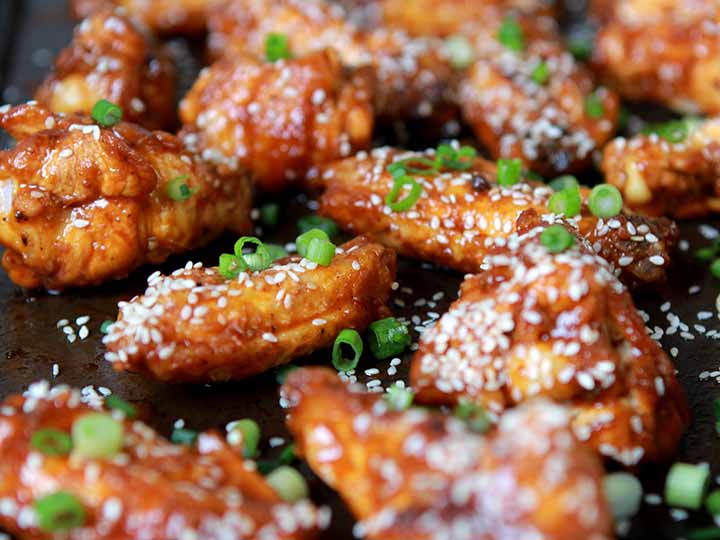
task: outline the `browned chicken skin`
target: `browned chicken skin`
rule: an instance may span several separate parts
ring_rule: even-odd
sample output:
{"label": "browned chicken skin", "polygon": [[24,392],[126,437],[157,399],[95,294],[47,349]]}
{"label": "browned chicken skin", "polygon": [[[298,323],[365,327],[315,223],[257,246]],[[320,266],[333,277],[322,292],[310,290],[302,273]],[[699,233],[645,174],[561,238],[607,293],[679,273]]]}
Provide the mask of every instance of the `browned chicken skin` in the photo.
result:
{"label": "browned chicken skin", "polygon": [[86,514],[85,525],[52,537],[73,540],[177,540],[181,538],[256,540],[294,540],[314,538],[319,525],[327,524],[327,513],[305,500],[292,504],[284,503],[255,470],[253,462],[247,462],[217,434],[212,432],[200,434],[193,448],[171,444],[142,422],[125,419],[123,448],[120,453],[107,459],[84,460],[75,456],[48,456],[31,448],[31,437],[39,429],[55,429],[69,434],[73,423],[80,416],[101,409],[97,403],[87,404],[79,392],[62,386],[50,389],[46,383],[36,383],[22,396],[9,397],[0,408],[0,479],[0,526],[20,540],[42,540],[53,536],[38,529],[33,501],[59,491],[70,493],[81,502]]}
{"label": "browned chicken skin", "polygon": [[324,267],[296,255],[280,261],[268,269],[258,273],[241,273],[237,279],[228,280],[214,268],[193,267],[178,271],[169,277],[151,276],[148,289],[143,296],[121,303],[118,321],[110,327],[104,342],[109,350],[104,357],[119,370],[140,370],[163,380],[196,381],[237,379],[257,374],[332,344],[339,332],[345,328],[363,330],[372,322],[390,315],[386,304],[395,276],[395,253],[362,237],[341,245],[330,266]]}
{"label": "browned chicken skin", "polygon": [[197,148],[199,153],[224,173],[248,170],[256,184],[266,191],[281,191],[295,179],[302,179],[310,168],[350,154],[369,146],[373,128],[373,82],[371,74],[366,69],[347,74],[334,50],[315,52],[301,58],[269,63],[244,53],[221,59],[203,72],[181,104],[181,118],[186,125],[181,134],[189,147]]}
{"label": "browned chicken skin", "polygon": [[671,457],[689,421],[688,405],[675,375],[673,365],[657,343],[649,336],[628,292],[613,275],[609,265],[581,241],[575,247],[558,254],[550,253],[538,240],[545,227],[539,219],[529,232],[509,238],[506,247],[492,249],[484,259],[485,272],[465,278],[459,298],[433,328],[424,333],[412,366],[411,381],[421,403],[452,404],[464,398],[482,404],[493,416],[539,395],[570,406],[574,433],[599,453],[628,465]]}
{"label": "browned chicken skin", "polygon": [[543,401],[519,408],[502,417],[498,429],[484,437],[469,431],[461,421],[436,411],[413,409],[403,412],[391,412],[381,397],[344,385],[330,369],[303,368],[292,372],[280,392],[291,408],[288,423],[300,451],[314,471],[341,495],[359,520],[355,531],[372,540],[437,540],[462,537],[477,540],[516,540],[534,538],[549,540],[600,540],[612,537],[611,520],[601,488],[602,468],[592,454],[573,440],[564,409]]}
{"label": "browned chicken skin", "polygon": [[[539,182],[524,181],[509,187],[497,186],[495,164],[478,158],[468,171],[445,169],[431,175],[414,177],[423,187],[423,192],[415,206],[406,212],[393,212],[384,202],[393,185],[393,177],[386,167],[395,161],[413,157],[435,158],[433,149],[422,154],[381,148],[330,165],[310,181],[325,190],[320,199],[320,213],[333,219],[343,228],[355,234],[367,234],[404,255],[435,262],[464,272],[479,273],[485,255],[493,245],[504,245],[512,233],[517,231],[524,213],[538,214],[545,220],[551,222],[557,218],[546,208],[553,189]],[[569,221],[600,255],[612,263],[628,285],[662,283],[678,235],[676,226],[667,219],[651,219],[629,214],[622,214],[609,220],[602,220],[592,215],[584,202],[581,214]],[[582,188],[583,198],[587,197],[588,189]]]}
{"label": "browned chicken skin", "polygon": [[720,113],[720,34],[717,29],[720,18],[720,6],[715,0],[603,0],[601,6],[607,10],[594,50],[594,62],[606,81],[624,97],[633,100],[654,101],[682,112],[715,114]]}
{"label": "browned chicken skin", "polygon": [[607,182],[613,184],[622,191],[626,205],[639,213],[654,216],[665,215],[680,219],[701,217],[720,212],[720,119],[711,119],[699,123],[687,122],[678,129],[687,130],[687,136],[681,140],[674,140],[671,131],[669,141],[656,134],[640,134],[628,139],[617,138],[605,147],[602,164]]}
{"label": "browned chicken skin", "polygon": [[[42,286],[52,289],[91,285],[126,275],[141,264],[162,262],[170,255],[201,245],[227,229],[240,233],[249,228],[250,189],[247,178],[240,175],[221,179],[191,154],[175,136],[162,132],[151,132],[130,123],[120,123],[111,128],[102,128],[87,117],[54,115],[33,103],[17,107],[0,109],[0,126],[18,141],[15,148],[0,152],[0,243],[7,248],[3,257],[3,266],[14,282],[24,287]],[[181,178],[193,194],[185,200],[173,200],[168,194],[168,183]]]}
{"label": "browned chicken skin", "polygon": [[149,129],[172,129],[176,126],[175,95],[175,70],[172,61],[163,51],[151,44],[150,38],[134,27],[129,19],[108,9],[87,19],[76,28],[74,39],[70,46],[61,52],[55,63],[55,69],[37,90],[35,99],[54,113],[85,113],[89,115],[99,100],[106,99],[123,108],[123,120],[139,124]]}

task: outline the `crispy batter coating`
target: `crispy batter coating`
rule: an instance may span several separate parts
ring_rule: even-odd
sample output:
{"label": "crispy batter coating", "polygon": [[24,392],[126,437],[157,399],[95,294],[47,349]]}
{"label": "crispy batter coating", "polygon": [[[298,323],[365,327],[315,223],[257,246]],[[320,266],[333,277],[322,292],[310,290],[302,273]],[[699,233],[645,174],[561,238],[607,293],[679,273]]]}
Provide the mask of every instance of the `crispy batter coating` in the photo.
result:
{"label": "crispy batter coating", "polygon": [[655,134],[647,135],[640,134],[629,139],[617,138],[605,147],[602,164],[607,182],[617,186],[623,193],[625,203],[636,212],[653,216],[666,215],[681,219],[701,217],[720,212],[720,119],[709,119],[697,125],[687,124],[688,134],[684,140],[677,142],[669,142]]}
{"label": "crispy batter coating", "polygon": [[254,182],[266,191],[281,191],[294,179],[304,177],[308,169],[368,147],[371,139],[374,119],[372,106],[373,84],[372,75],[367,69],[346,73],[335,50],[317,51],[301,58],[273,63],[265,62],[245,53],[222,59],[203,72],[181,104],[181,118],[186,125],[181,135],[190,147],[196,148],[223,173],[249,169]]}
{"label": "crispy batter coating", "polygon": [[[553,189],[539,182],[523,181],[509,187],[497,186],[495,164],[478,158],[468,171],[444,170],[434,175],[413,177],[423,186],[423,193],[413,208],[405,212],[394,212],[384,203],[393,185],[393,177],[385,168],[392,162],[412,157],[434,158],[434,150],[429,150],[422,154],[381,148],[330,164],[311,182],[326,188],[320,199],[320,212],[333,219],[343,228],[356,234],[367,234],[404,255],[435,262],[461,271],[474,273],[480,271],[484,256],[493,245],[504,245],[512,233],[517,231],[524,214],[540,214],[544,221],[552,222],[557,218],[546,208]],[[664,218],[648,218],[625,213],[606,221],[591,215],[584,201],[581,214],[569,221],[603,258],[611,262],[627,284],[651,284],[663,281],[678,234],[675,224]],[[587,197],[589,189],[582,188],[583,200]]]}
{"label": "crispy batter coating", "polygon": [[374,540],[442,540],[450,538],[471,538],[475,540],[514,540],[534,538],[549,540],[598,540],[611,538],[611,520],[601,488],[602,468],[592,454],[573,440],[564,409],[543,400],[505,414],[496,430],[484,437],[470,431],[459,420],[430,410],[389,411],[383,399],[376,394],[365,394],[360,387],[346,387],[331,370],[320,368],[303,368],[290,373],[281,393],[291,408],[288,425],[311,468],[343,497],[359,521],[355,531]]}
{"label": "crispy batter coating", "polygon": [[378,84],[375,99],[375,111],[379,116],[392,119],[413,116],[429,117],[446,102],[446,86],[453,72],[441,53],[439,43],[431,39],[413,39],[400,30],[390,30],[382,26],[361,30],[348,20],[344,11],[339,5],[331,5],[321,0],[231,0],[214,10],[209,19],[210,36],[209,47],[213,56],[234,55],[247,51],[264,57],[266,36],[270,33],[281,33],[287,35],[292,53],[301,56],[310,52],[331,47],[337,49],[344,65],[355,68],[371,66]]}
{"label": "crispy batter coating", "polygon": [[87,400],[88,395],[64,386],[49,388],[46,381],[31,386],[23,395],[8,398],[0,408],[0,470],[0,526],[20,540],[42,540],[51,536],[39,530],[33,501],[60,490],[74,495],[85,508],[86,520],[84,525],[57,536],[71,540],[176,540],[180,538],[201,538],[205,540],[305,539],[314,538],[319,527],[327,523],[327,510],[315,508],[307,499],[293,504],[284,503],[255,470],[254,463],[247,462],[215,432],[202,433],[193,447],[171,444],[140,421],[124,420],[124,444],[121,452],[106,460],[83,460],[77,456],[48,456],[32,449],[30,441],[33,434],[39,429],[54,429],[69,433],[74,420],[87,413],[101,410],[103,399]]}
{"label": "crispy batter coating", "polygon": [[618,90],[623,97],[634,100],[654,101],[685,113],[720,113],[720,34],[717,29],[720,22],[720,5],[714,0],[617,0],[602,3],[609,11],[597,37],[593,60],[608,85]]}
{"label": "crispy batter coating", "polygon": [[395,276],[395,252],[365,238],[357,238],[339,247],[331,265],[324,267],[296,255],[280,261],[267,270],[257,273],[241,273],[237,279],[229,280],[219,274],[218,269],[191,265],[166,277],[156,274],[149,278],[149,287],[143,296],[121,303],[118,321],[110,326],[108,335],[103,340],[109,350],[104,357],[119,370],[143,371],[162,380],[183,381],[200,381],[238,379],[256,374],[331,345],[339,332],[346,327],[362,330],[372,322],[390,315],[386,305]]}
{"label": "crispy batter coating", "polygon": [[170,57],[157,47],[125,17],[107,9],[87,19],[77,27],[71,45],[60,53],[55,63],[55,68],[35,93],[36,100],[54,113],[91,113],[94,106],[100,99],[106,99],[120,106],[125,120],[139,124],[149,129],[172,129],[177,124],[174,99],[176,78],[174,65]]}
{"label": "crispy batter coating", "polygon": [[485,272],[465,278],[459,298],[433,328],[424,333],[412,365],[411,381],[421,403],[452,404],[464,398],[482,404],[493,416],[539,395],[569,406],[572,412],[572,427],[577,437],[599,453],[629,466],[644,461],[658,461],[672,456],[689,421],[689,410],[683,391],[675,377],[673,365],[657,343],[648,334],[627,290],[613,275],[611,268],[582,241],[560,254],[550,253],[539,241],[545,226],[538,218],[538,226],[509,240],[506,247],[492,249],[485,257]]}
{"label": "crispy batter coating", "polygon": [[[31,103],[13,108],[0,108],[0,126],[18,141],[15,148],[0,152],[0,243],[7,248],[2,259],[3,266],[14,282],[23,287],[43,286],[52,289],[91,285],[126,275],[141,264],[162,262],[170,255],[201,245],[227,229],[242,233],[249,228],[250,189],[247,178],[239,175],[221,179],[191,154],[175,136],[162,132],[150,132],[131,123],[121,123],[111,128],[102,128],[82,115],[59,116]],[[168,182],[179,178],[194,192],[187,200],[174,201],[168,194]]]}

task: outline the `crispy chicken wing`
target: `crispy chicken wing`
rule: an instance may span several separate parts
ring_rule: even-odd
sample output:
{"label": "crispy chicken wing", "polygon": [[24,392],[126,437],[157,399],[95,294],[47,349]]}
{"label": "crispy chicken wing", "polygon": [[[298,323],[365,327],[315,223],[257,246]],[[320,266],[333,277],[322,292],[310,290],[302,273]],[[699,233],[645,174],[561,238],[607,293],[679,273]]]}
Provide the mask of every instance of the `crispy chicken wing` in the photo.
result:
{"label": "crispy chicken wing", "polygon": [[294,255],[259,273],[241,273],[237,279],[228,280],[215,269],[190,266],[167,277],[152,275],[145,295],[120,304],[119,320],[111,326],[104,342],[109,350],[104,357],[119,370],[144,371],[162,380],[183,381],[202,381],[235,379],[257,374],[332,344],[338,333],[345,328],[363,329],[372,322],[390,314],[385,305],[395,278],[395,253],[362,237],[340,246],[331,264],[326,267]]}
{"label": "crispy chicken wing", "polygon": [[85,524],[54,536],[72,540],[173,540],[195,538],[206,540],[305,539],[314,538],[318,527],[327,524],[327,510],[315,508],[307,499],[293,504],[284,503],[255,470],[253,462],[247,462],[218,435],[212,432],[200,434],[193,448],[169,443],[142,422],[125,419],[122,451],[111,458],[85,460],[74,455],[46,455],[31,448],[31,437],[40,429],[52,429],[69,433],[75,420],[85,414],[102,409],[99,403],[88,404],[80,392],[61,386],[50,388],[46,382],[33,384],[23,396],[9,397],[0,408],[0,526],[20,540],[42,540],[52,536],[40,529],[33,503],[40,498],[59,491],[69,493],[79,500],[85,511]]}
{"label": "crispy chicken wing", "polygon": [[628,292],[613,275],[611,268],[580,239],[573,248],[553,255],[540,242],[540,234],[546,227],[539,218],[529,232],[511,237],[506,246],[492,249],[485,257],[483,273],[465,278],[460,297],[436,325],[424,334],[412,365],[411,382],[420,403],[451,404],[465,398],[481,404],[493,415],[500,415],[503,411],[538,395],[569,405],[572,412],[572,427],[577,437],[603,455],[629,465],[671,457],[689,421],[688,405],[669,358],[648,334]]}
{"label": "crispy chicken wing", "polygon": [[469,431],[461,421],[436,411],[413,409],[403,412],[390,411],[382,398],[345,385],[327,368],[305,368],[293,371],[280,392],[291,407],[288,423],[300,450],[314,471],[343,497],[359,521],[355,529],[358,535],[377,540],[437,540],[465,538],[476,540],[514,540],[535,538],[547,540],[598,540],[611,538],[611,520],[601,489],[602,468],[592,454],[573,440],[564,409],[543,400],[505,414],[495,432],[485,437]]}
{"label": "crispy chicken wing", "polygon": [[150,42],[150,38],[137,29],[125,16],[106,10],[87,19],[76,28],[73,41],[70,46],[62,51],[56,61],[54,70],[37,90],[34,98],[54,113],[67,113],[80,112],[90,114],[95,104],[102,98],[121,106],[125,121],[137,123],[149,129],[173,129],[176,123],[175,101],[171,98],[175,93],[175,70],[171,58]]}
{"label": "crispy chicken wing", "polygon": [[412,39],[403,32],[380,27],[369,29],[360,29],[347,20],[344,10],[338,5],[333,6],[321,0],[231,0],[214,11],[209,20],[210,31],[209,46],[214,56],[235,55],[248,51],[264,57],[266,36],[271,33],[281,33],[287,35],[292,53],[301,56],[310,52],[331,47],[337,49],[343,64],[354,68],[370,66],[378,82],[374,100],[376,113],[385,118],[400,118],[408,116],[429,116],[446,101],[446,87],[451,75],[451,68],[441,53],[437,42],[426,39]]}
{"label": "crispy chicken wing", "polygon": [[[0,109],[0,126],[18,141],[15,148],[0,152],[0,244],[7,247],[1,262],[14,282],[25,287],[43,286],[53,289],[96,284],[109,279],[120,278],[143,263],[160,263],[169,256],[200,245],[227,229],[243,233],[249,226],[250,192],[248,178],[238,175],[221,179],[190,153],[175,136],[162,132],[150,132],[131,123],[120,123],[111,128],[102,128],[82,115],[56,116],[32,102],[18,107]],[[167,184],[174,180],[187,186],[188,197],[183,200],[172,200]]]}
{"label": "crispy chicken wing", "polygon": [[609,85],[618,90],[623,97],[634,100],[653,101],[687,113],[720,113],[720,33],[716,32],[720,19],[720,6],[715,0],[616,0],[612,2],[602,2],[611,10],[599,32],[594,50],[594,62]]}
{"label": "crispy chicken wing", "polygon": [[[385,202],[394,182],[386,167],[393,162],[409,158],[435,158],[434,151],[429,150],[422,154],[381,148],[330,165],[312,179],[312,183],[326,188],[320,199],[320,212],[336,221],[342,228],[357,234],[367,234],[404,255],[427,260],[465,272],[479,272],[485,255],[493,245],[504,245],[512,233],[517,231],[519,222],[524,213],[540,214],[545,221],[551,222],[557,218],[546,207],[553,190],[549,186],[529,180],[507,187],[497,186],[495,165],[479,158],[468,171],[446,169],[428,176],[415,176],[424,189],[416,205],[407,212],[392,212]],[[569,221],[601,256],[611,262],[629,285],[662,282],[678,235],[675,224],[666,219],[647,218],[625,213],[606,221],[592,215],[584,202],[582,213]],[[583,198],[587,197],[588,189],[582,188]]]}
{"label": "crispy chicken wing", "polygon": [[371,73],[364,69],[347,74],[333,49],[315,52],[300,58],[274,63],[264,62],[246,53],[222,59],[203,72],[181,104],[181,118],[186,125],[181,135],[190,147],[196,148],[222,172],[249,170],[254,181],[262,188],[269,191],[280,191],[295,178],[303,178],[310,167],[328,162],[369,146],[373,128],[373,111],[372,106],[373,84]]}
{"label": "crispy chicken wing", "polygon": [[698,124],[684,122],[678,125],[679,132],[688,134],[681,140],[676,140],[670,131],[671,142],[655,134],[640,134],[629,139],[621,138],[616,139],[606,146],[602,163],[607,182],[616,185],[623,193],[626,204],[635,211],[649,216],[668,215],[679,219],[698,217],[720,212],[720,119],[710,119]]}

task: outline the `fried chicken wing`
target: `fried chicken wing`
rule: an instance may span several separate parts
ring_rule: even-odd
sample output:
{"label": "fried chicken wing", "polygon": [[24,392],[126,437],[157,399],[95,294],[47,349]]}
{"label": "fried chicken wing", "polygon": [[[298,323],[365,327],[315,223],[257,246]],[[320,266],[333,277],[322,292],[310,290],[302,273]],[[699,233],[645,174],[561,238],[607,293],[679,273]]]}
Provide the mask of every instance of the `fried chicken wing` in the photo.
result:
{"label": "fried chicken wing", "polygon": [[[0,109],[0,126],[18,141],[13,149],[0,152],[0,244],[6,247],[2,262],[11,279],[23,287],[44,286],[51,289],[93,285],[109,279],[120,278],[143,263],[160,263],[170,255],[201,245],[226,229],[242,232],[249,228],[250,189],[247,178],[239,175],[222,179],[185,149],[180,140],[165,132],[150,132],[131,123],[120,123],[111,128],[102,128],[85,115],[56,116],[32,102],[18,107]],[[181,182],[186,188],[186,195],[175,201],[169,191],[170,182]]]}
{"label": "fried chicken wing", "polygon": [[[312,184],[326,188],[320,199],[320,212],[333,219],[343,228],[356,234],[367,234],[404,255],[431,261],[465,272],[479,272],[487,250],[494,245],[503,245],[516,230],[524,213],[539,214],[546,221],[551,222],[557,218],[546,208],[553,189],[539,182],[523,181],[509,187],[496,185],[496,169],[493,163],[478,158],[470,169],[463,171],[444,169],[426,176],[414,176],[424,190],[414,207],[405,212],[392,212],[385,202],[395,180],[386,167],[391,163],[411,158],[435,159],[434,149],[419,154],[386,148],[381,148],[330,164],[312,180]],[[606,221],[592,215],[584,202],[581,214],[569,221],[600,255],[612,263],[627,284],[649,284],[663,281],[678,234],[675,224],[664,218],[648,218],[624,213]],[[583,199],[587,199],[588,189],[582,188]]]}
{"label": "fried chicken wing", "polygon": [[320,368],[301,368],[290,373],[281,393],[291,407],[288,423],[301,453],[319,477],[339,492],[359,520],[355,530],[359,535],[376,540],[433,540],[465,538],[476,540],[513,540],[537,538],[548,540],[598,540],[612,538],[611,520],[601,488],[602,468],[592,454],[573,440],[564,409],[543,400],[505,414],[496,430],[485,437],[472,432],[459,420],[436,411],[416,409],[393,413],[378,394],[367,394],[357,387],[346,387],[331,370]]}
{"label": "fried chicken wing", "polygon": [[333,160],[369,146],[374,122],[372,105],[373,85],[371,74],[366,69],[347,74],[334,50],[316,52],[300,58],[274,63],[264,62],[246,53],[222,59],[203,72],[181,104],[181,118],[186,125],[181,135],[189,146],[197,149],[222,172],[249,170],[255,183],[266,191],[281,191],[294,179],[303,177],[310,168]]}
{"label": "fried chicken wing", "polygon": [[446,90],[452,71],[437,42],[426,39],[412,39],[403,32],[380,27],[369,29],[360,29],[347,20],[344,10],[338,5],[333,6],[321,0],[231,0],[215,10],[209,20],[210,31],[209,48],[216,58],[225,55],[234,56],[248,51],[259,56],[265,56],[265,41],[268,34],[279,33],[287,35],[291,52],[299,56],[322,49],[333,48],[337,50],[344,65],[355,68],[371,66],[378,84],[374,102],[376,112],[379,116],[392,119],[413,116],[428,117],[446,102]]}
{"label": "fried chicken wing", "polygon": [[119,320],[111,326],[104,340],[108,350],[105,356],[119,370],[143,371],[163,380],[196,381],[237,379],[254,375],[330,345],[344,327],[362,330],[372,322],[390,315],[386,305],[395,276],[395,252],[364,238],[358,238],[341,246],[329,266],[320,266],[296,255],[286,259],[259,273],[241,273],[237,279],[226,279],[214,268],[190,266],[167,277],[152,275],[145,295],[120,304]]}
{"label": "fried chicken wing", "polygon": [[70,113],[79,112],[89,114],[99,100],[106,99],[122,107],[125,121],[137,123],[149,129],[173,129],[176,123],[175,103],[171,96],[175,95],[175,70],[171,58],[157,47],[124,16],[107,9],[89,18],[76,28],[73,41],[70,46],[62,51],[55,62],[55,69],[38,89],[35,95],[36,100],[54,113]]}
{"label": "fried chicken wing", "polygon": [[483,273],[465,278],[460,297],[437,323],[423,335],[411,369],[411,382],[420,403],[451,404],[467,399],[483,405],[492,415],[500,415],[506,410],[539,395],[569,406],[575,435],[602,455],[629,465],[668,458],[673,454],[689,420],[688,406],[669,359],[647,332],[628,292],[614,276],[609,266],[579,239],[575,246],[561,253],[551,253],[540,243],[540,234],[546,227],[539,218],[534,228],[510,239],[505,246],[491,250],[485,257]]}
{"label": "fried chicken wing", "polygon": [[[676,140],[671,130],[668,134],[671,141],[656,134],[640,134],[629,139],[619,138],[607,145],[604,151],[602,166],[607,182],[621,189],[627,206],[640,213],[653,216],[668,215],[679,219],[701,217],[720,212],[720,119],[710,119],[697,124],[684,122],[676,125],[681,135],[686,135],[680,140]],[[671,125],[664,129],[674,129]]]}
{"label": "fried chicken wing", "polygon": [[[23,395],[8,398],[0,408],[0,526],[20,540],[40,540],[58,536],[70,540],[176,540],[182,538],[201,538],[205,540],[248,539],[312,539],[320,526],[327,524],[327,510],[314,507],[307,499],[291,504],[282,502],[279,497],[255,470],[253,462],[247,462],[215,432],[201,433],[193,447],[171,444],[142,422],[123,419],[123,446],[119,453],[106,459],[84,459],[74,455],[47,455],[36,450],[30,440],[40,430],[54,429],[69,434],[74,421],[85,414],[101,410],[101,403],[89,403],[78,391],[62,386],[50,388],[46,382],[33,384]],[[40,498],[58,492],[69,493],[81,503],[85,514],[84,524],[65,532],[52,534],[41,530],[33,503]]]}
{"label": "fried chicken wing", "polygon": [[720,35],[717,31],[717,25],[720,21],[720,5],[714,0],[664,0],[660,1],[634,0],[617,0],[607,3],[611,12],[606,17],[597,37],[593,61],[609,86],[617,89],[627,99],[657,102],[682,112],[715,114],[720,113]]}

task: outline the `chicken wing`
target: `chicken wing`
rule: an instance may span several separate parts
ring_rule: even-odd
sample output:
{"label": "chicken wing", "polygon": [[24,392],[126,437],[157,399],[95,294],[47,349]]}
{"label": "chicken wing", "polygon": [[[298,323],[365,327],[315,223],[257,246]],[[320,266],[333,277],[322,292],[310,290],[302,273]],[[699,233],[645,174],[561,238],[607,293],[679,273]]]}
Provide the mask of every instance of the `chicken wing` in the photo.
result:
{"label": "chicken wing", "polygon": [[617,89],[627,99],[657,102],[682,112],[716,114],[720,112],[720,35],[716,29],[720,19],[720,6],[715,0],[666,0],[650,2],[646,0],[618,0],[611,2],[610,11],[598,33],[593,61],[609,86]]}
{"label": "chicken wing", "polygon": [[52,429],[69,434],[74,421],[86,414],[102,410],[99,403],[88,403],[81,393],[64,386],[50,388],[46,382],[34,383],[23,395],[8,398],[0,409],[0,525],[19,540],[40,540],[49,538],[51,534],[43,530],[33,502],[53,493],[64,492],[74,496],[84,508],[84,524],[53,536],[74,540],[169,540],[200,538],[204,540],[247,539],[314,539],[319,526],[328,524],[327,510],[317,508],[306,500],[291,504],[282,502],[279,497],[254,469],[253,462],[247,462],[216,433],[208,432],[199,435],[193,448],[170,444],[142,422],[122,419],[123,439],[121,452],[107,459],[82,459],[75,455],[47,455],[39,451],[31,441],[40,430]]}
{"label": "chicken wing", "polygon": [[170,97],[175,95],[175,70],[172,60],[162,50],[150,43],[149,38],[136,28],[125,16],[106,10],[87,19],[76,28],[73,43],[61,52],[55,63],[55,69],[38,89],[35,95],[36,100],[54,113],[69,113],[80,112],[90,114],[98,100],[106,99],[120,106],[123,110],[125,120],[139,124],[149,129],[173,129],[176,123],[175,101]]}
{"label": "chicken wing", "polygon": [[209,48],[215,57],[226,55],[234,56],[248,51],[264,57],[266,36],[272,32],[287,35],[292,53],[300,56],[319,49],[333,48],[337,50],[344,65],[355,68],[371,66],[378,84],[374,102],[376,112],[379,116],[392,119],[413,116],[429,117],[446,102],[446,90],[452,71],[442,54],[438,42],[426,39],[412,39],[403,32],[384,28],[360,29],[347,20],[344,10],[338,5],[333,6],[321,0],[230,0],[212,13],[209,19]]}
{"label": "chicken wing", "polygon": [[547,227],[538,218],[528,232],[510,238],[506,246],[492,249],[485,257],[484,272],[465,279],[460,297],[437,323],[423,335],[411,369],[411,382],[420,403],[453,404],[464,398],[483,405],[493,416],[539,395],[569,406],[575,435],[602,455],[631,466],[643,461],[657,461],[672,456],[689,421],[688,405],[681,387],[676,379],[673,365],[657,343],[648,334],[628,292],[613,275],[610,267],[580,240],[572,248],[560,253],[551,253],[540,243],[540,233]]}
{"label": "chicken wing", "polygon": [[[102,128],[87,117],[79,115],[56,116],[33,102],[13,108],[0,108],[0,126],[18,141],[13,149],[0,152],[0,244],[6,247],[2,262],[11,279],[23,287],[44,286],[51,289],[93,285],[109,279],[120,278],[143,263],[160,263],[169,256],[200,245],[228,229],[241,233],[249,228],[250,189],[247,178],[239,175],[221,179],[185,149],[180,140],[165,132],[151,132],[130,123],[120,123],[111,128]],[[172,198],[169,187],[179,183],[186,188],[177,201]]]}
{"label": "chicken wing", "polygon": [[316,52],[300,58],[273,63],[263,62],[248,53],[222,59],[203,72],[181,104],[181,118],[186,125],[181,135],[190,148],[195,148],[224,174],[248,169],[255,183],[266,191],[281,191],[294,179],[304,177],[309,168],[342,157],[369,146],[373,128],[372,77],[366,69],[346,74],[334,49]]}
{"label": "chicken wing", "polygon": [[[472,167],[464,171],[441,169],[427,176],[415,176],[423,191],[414,207],[404,212],[392,212],[385,201],[393,186],[394,180],[386,166],[405,159],[435,158],[435,150],[418,153],[404,152],[387,148],[380,148],[330,165],[311,180],[312,184],[326,188],[320,199],[320,212],[333,219],[343,228],[355,234],[367,234],[404,255],[427,260],[465,272],[479,272],[487,250],[494,245],[504,245],[509,237],[515,232],[524,213],[540,214],[545,221],[552,222],[556,217],[546,207],[552,191],[550,187],[535,181],[522,181],[507,188],[495,184],[496,164],[477,158]],[[584,202],[582,213],[569,221],[601,256],[613,264],[625,282],[634,285],[662,282],[678,235],[675,223],[663,218],[648,218],[624,213],[609,220],[600,219],[592,215]],[[587,199],[588,189],[582,188],[583,199]]]}
{"label": "chicken wing", "polygon": [[339,332],[345,328],[364,329],[372,322],[390,315],[386,304],[395,276],[395,252],[363,238],[358,238],[339,247],[331,264],[325,267],[294,255],[259,273],[241,273],[237,279],[228,280],[217,269],[191,265],[166,277],[155,274],[149,280],[149,287],[143,296],[121,303],[118,321],[111,326],[104,340],[108,350],[105,357],[118,370],[142,371],[163,380],[196,381],[237,379],[257,374],[332,344]]}
{"label": "chicken wing", "polygon": [[611,538],[611,520],[601,488],[602,468],[594,456],[573,440],[564,409],[543,400],[505,414],[496,431],[485,437],[469,431],[460,420],[429,410],[390,411],[382,398],[345,385],[327,368],[302,368],[290,373],[281,393],[291,407],[288,424],[297,441],[298,448],[313,470],[328,484],[339,492],[359,520],[355,530],[357,535],[376,540],[433,540],[465,538],[476,540],[513,540],[536,538],[547,540],[598,540]]}
{"label": "chicken wing", "polygon": [[720,119],[710,119],[700,123],[679,121],[664,125],[665,137],[654,134],[640,134],[629,139],[619,138],[607,145],[604,151],[602,166],[607,181],[622,190],[627,206],[640,213],[653,216],[666,215],[681,219],[699,217],[720,212]]}

